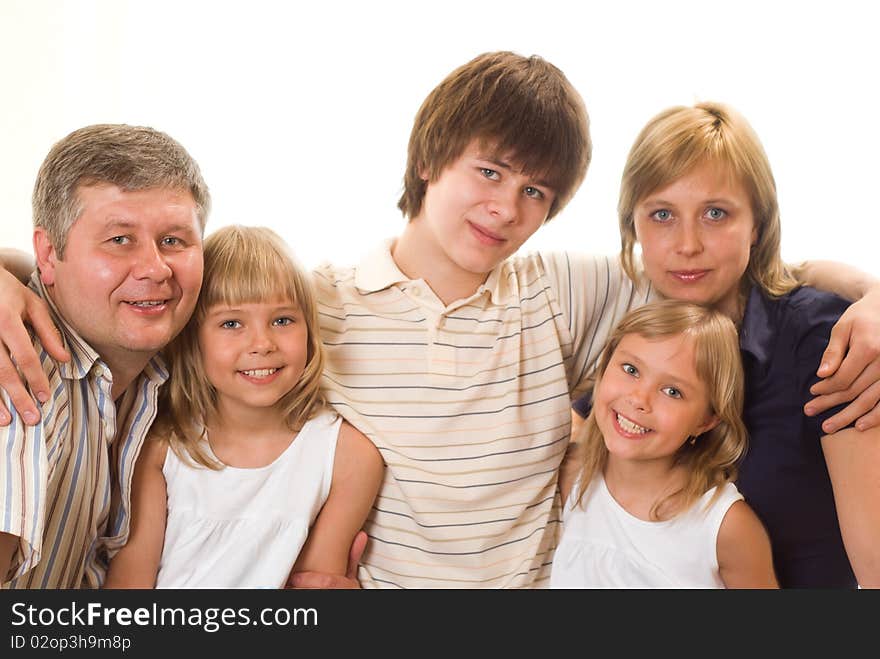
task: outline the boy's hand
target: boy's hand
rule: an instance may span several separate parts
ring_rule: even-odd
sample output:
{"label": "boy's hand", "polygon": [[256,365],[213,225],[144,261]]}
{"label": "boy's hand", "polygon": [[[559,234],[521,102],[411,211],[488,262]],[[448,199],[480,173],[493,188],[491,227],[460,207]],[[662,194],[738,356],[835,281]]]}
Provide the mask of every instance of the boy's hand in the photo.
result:
{"label": "boy's hand", "polygon": [[[69,361],[70,356],[64,347],[60,334],[53,323],[45,302],[5,270],[0,269],[0,358],[0,386],[9,396],[13,405],[26,424],[33,425],[39,421],[40,415],[38,407],[31,398],[19,373],[19,369],[27,384],[41,403],[49,399],[49,384],[24,323],[30,323],[48,353],[58,361]],[[0,399],[0,425],[8,425],[12,419],[8,410]]]}
{"label": "boy's hand", "polygon": [[367,543],[368,537],[364,531],[359,531],[355,537],[350,550],[348,566],[345,576],[312,572],[300,572],[291,574],[286,587],[292,589],[361,589],[357,577],[358,566]]}

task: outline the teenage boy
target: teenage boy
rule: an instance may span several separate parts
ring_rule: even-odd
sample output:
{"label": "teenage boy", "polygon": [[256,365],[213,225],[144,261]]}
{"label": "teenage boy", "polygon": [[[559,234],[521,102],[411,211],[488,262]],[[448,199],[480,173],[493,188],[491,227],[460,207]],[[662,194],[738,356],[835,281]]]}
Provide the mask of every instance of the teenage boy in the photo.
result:
{"label": "teenage boy", "polygon": [[584,102],[559,69],[540,58],[497,52],[481,55],[450,74],[425,100],[413,125],[400,210],[410,219],[399,237],[368,254],[355,269],[320,268],[316,276],[328,359],[325,380],[329,402],[377,444],[387,464],[384,483],[366,527],[370,539],[359,576],[364,587],[514,587],[546,582],[560,524],[557,471],[569,440],[571,392],[580,384],[601,350],[606,335],[631,305],[640,303],[615,259],[558,254],[511,257],[538,228],[565,207],[585,175],[592,151]]}

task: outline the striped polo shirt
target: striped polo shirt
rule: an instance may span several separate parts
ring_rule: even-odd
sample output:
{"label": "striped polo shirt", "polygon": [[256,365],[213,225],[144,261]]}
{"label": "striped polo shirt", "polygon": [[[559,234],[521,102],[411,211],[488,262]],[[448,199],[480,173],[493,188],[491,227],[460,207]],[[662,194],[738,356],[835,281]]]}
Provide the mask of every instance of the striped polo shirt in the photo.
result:
{"label": "striped polo shirt", "polygon": [[410,280],[395,266],[388,243],[370,254],[355,268],[319,267],[315,274],[322,333],[328,357],[323,380],[329,402],[377,445],[387,465],[383,483],[365,527],[370,538],[359,575],[363,587],[420,588],[489,588],[547,586],[561,519],[556,475],[569,440],[572,393],[579,391],[611,331],[628,309],[642,303],[616,259],[562,253],[515,256],[500,264],[472,296],[445,306],[423,280]]}
{"label": "striped polo shirt", "polygon": [[0,470],[0,530],[21,537],[8,575],[0,575],[4,588],[60,588],[99,587],[103,581],[108,561],[128,539],[131,483],[135,461],[156,411],[159,387],[169,375],[160,357],[155,357],[115,404],[111,395],[112,377],[108,367],[59,315],[35,273],[29,285],[46,300],[72,358],[67,364],[53,361],[36,338],[34,344],[50,384],[51,398],[41,406],[42,419],[36,426],[25,426],[12,408],[4,392],[4,401],[13,413],[12,424],[0,429],[2,457]]}

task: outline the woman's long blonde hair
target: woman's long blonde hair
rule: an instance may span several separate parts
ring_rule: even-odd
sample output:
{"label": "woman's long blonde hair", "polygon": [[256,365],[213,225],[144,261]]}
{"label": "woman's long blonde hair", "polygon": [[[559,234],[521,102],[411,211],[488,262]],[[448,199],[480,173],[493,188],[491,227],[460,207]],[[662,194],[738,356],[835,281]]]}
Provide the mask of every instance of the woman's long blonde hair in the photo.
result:
{"label": "woman's long blonde hair", "polygon": [[[627,314],[616,327],[600,359],[594,392],[598,390],[612,356],[623,337],[634,333],[648,339],[660,339],[677,335],[688,335],[694,340],[697,378],[706,386],[711,412],[720,419],[717,426],[699,436],[693,443],[685,442],[676,455],[676,464],[684,467],[688,475],[685,485],[680,489],[657,501],[651,509],[651,519],[667,519],[687,509],[709,489],[735,479],[737,464],[747,449],[747,433],[742,417],[744,394],[744,379],[736,329],[732,321],[720,311],[689,303],[667,300],[646,305]],[[608,457],[608,451],[592,409],[575,440],[583,459],[579,478],[580,486],[579,505],[583,500],[583,495],[593,478],[604,471]]]}
{"label": "woman's long blonde hair", "polygon": [[269,228],[233,225],[221,228],[210,235],[204,242],[204,276],[200,296],[191,319],[180,334],[165,350],[172,376],[163,391],[158,420],[153,429],[154,436],[168,440],[170,446],[180,458],[211,468],[221,466],[203,449],[204,422],[216,414],[216,392],[205,375],[198,339],[198,327],[212,307],[218,304],[230,305],[286,299],[299,305],[308,328],[307,359],[304,370],[296,386],[281,399],[280,404],[290,428],[297,429],[325,405],[319,385],[324,363],[324,352],[319,333],[318,315],[309,274],[301,268],[282,239]]}

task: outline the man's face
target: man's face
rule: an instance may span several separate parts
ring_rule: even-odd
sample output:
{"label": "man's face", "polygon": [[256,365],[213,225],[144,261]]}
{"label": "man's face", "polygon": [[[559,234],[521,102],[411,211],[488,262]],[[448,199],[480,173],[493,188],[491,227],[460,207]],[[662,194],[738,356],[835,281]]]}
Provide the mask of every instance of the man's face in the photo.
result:
{"label": "man's face", "polygon": [[428,183],[422,209],[413,222],[421,223],[420,231],[423,238],[433,246],[434,258],[442,258],[456,271],[479,278],[484,277],[497,265],[515,252],[545,222],[556,194],[547,182],[522,172],[514,157],[496,152],[491,146],[473,139],[459,157],[444,168],[437,179]]}
{"label": "man's face", "polygon": [[127,192],[111,184],[96,184],[77,189],[82,212],[69,231],[63,259],[59,257],[40,228],[35,233],[35,247],[42,279],[64,318],[110,365],[146,361],[159,351],[183,328],[194,308],[201,284],[203,268],[202,240],[196,205],[189,191],[159,188]]}

